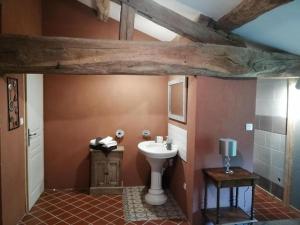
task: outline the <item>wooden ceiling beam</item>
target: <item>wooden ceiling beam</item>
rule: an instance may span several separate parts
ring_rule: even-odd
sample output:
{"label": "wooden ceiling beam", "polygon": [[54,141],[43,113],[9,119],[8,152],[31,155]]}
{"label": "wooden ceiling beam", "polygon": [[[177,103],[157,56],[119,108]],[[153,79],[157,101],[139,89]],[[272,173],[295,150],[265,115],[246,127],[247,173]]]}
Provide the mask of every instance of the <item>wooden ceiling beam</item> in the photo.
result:
{"label": "wooden ceiling beam", "polygon": [[43,37],[36,37],[9,35],[0,35],[0,73],[32,73],[55,74],[103,74],[112,75],[116,74],[139,75],[169,75],[180,74],[199,75],[234,78],[235,77],[246,78],[272,74],[278,76],[287,71],[293,71],[295,76],[299,76],[300,61],[300,57],[294,55],[277,53],[270,53],[258,50],[238,47],[197,43],[191,43],[187,44],[170,42],[112,41],[71,38]]}
{"label": "wooden ceiling beam", "polygon": [[120,24],[119,39],[122,40],[133,40],[134,28],[135,13],[136,13],[135,9],[131,7],[126,4],[122,3],[121,10],[120,20]]}
{"label": "wooden ceiling beam", "polygon": [[293,0],[243,0],[238,6],[233,9],[227,14],[220,18],[217,22],[218,27],[226,31],[230,31],[235,29],[255,19],[259,16],[277,7],[290,2]]}
{"label": "wooden ceiling beam", "polygon": [[207,43],[211,43],[225,45],[241,46],[245,46],[244,42],[237,37],[237,36],[222,32],[218,32],[208,27],[203,23],[194,22],[179,14],[159,4],[152,0],[112,0],[117,3],[122,3],[126,4],[135,9],[138,14],[172,31],[193,41]]}

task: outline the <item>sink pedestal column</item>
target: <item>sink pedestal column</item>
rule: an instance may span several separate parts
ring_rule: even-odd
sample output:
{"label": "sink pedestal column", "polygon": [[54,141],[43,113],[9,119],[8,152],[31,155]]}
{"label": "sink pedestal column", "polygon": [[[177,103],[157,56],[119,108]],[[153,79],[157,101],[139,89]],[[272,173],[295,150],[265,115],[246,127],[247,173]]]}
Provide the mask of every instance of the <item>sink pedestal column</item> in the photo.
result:
{"label": "sink pedestal column", "polygon": [[151,167],[151,186],[148,192],[145,196],[145,200],[148,204],[155,205],[160,205],[164,204],[167,200],[167,196],[165,195],[163,190],[162,187],[162,168],[164,163],[166,159],[162,159],[152,158],[147,157],[147,161],[148,161]]}

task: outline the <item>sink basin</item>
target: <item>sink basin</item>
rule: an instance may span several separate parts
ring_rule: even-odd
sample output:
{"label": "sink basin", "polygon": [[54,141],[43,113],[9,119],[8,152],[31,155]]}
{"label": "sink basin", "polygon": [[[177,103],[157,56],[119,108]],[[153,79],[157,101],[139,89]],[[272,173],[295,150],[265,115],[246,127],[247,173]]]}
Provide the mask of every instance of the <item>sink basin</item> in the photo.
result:
{"label": "sink basin", "polygon": [[162,186],[162,181],[161,183],[162,177],[163,165],[167,159],[176,156],[179,147],[173,144],[171,150],[166,150],[166,144],[162,143],[157,143],[153,141],[145,141],[138,144],[138,147],[141,153],[145,155],[151,167],[151,186],[148,192],[145,196],[145,200],[148,204],[155,205],[162,205],[167,201],[167,197],[164,193]]}
{"label": "sink basin", "polygon": [[178,148],[176,145],[172,144],[172,146],[171,150],[167,150],[166,148],[166,144],[162,143],[156,143],[153,141],[145,141],[138,144],[138,147],[143,154],[147,157],[161,159],[171,158],[175,156],[176,156],[177,152],[178,152]]}

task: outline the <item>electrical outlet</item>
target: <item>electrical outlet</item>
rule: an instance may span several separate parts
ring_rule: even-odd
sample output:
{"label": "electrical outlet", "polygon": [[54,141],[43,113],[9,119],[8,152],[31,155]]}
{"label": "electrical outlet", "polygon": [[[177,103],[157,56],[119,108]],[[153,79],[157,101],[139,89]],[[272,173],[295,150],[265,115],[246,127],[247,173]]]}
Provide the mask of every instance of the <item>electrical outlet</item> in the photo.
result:
{"label": "electrical outlet", "polygon": [[183,189],[186,190],[186,183],[183,184]]}

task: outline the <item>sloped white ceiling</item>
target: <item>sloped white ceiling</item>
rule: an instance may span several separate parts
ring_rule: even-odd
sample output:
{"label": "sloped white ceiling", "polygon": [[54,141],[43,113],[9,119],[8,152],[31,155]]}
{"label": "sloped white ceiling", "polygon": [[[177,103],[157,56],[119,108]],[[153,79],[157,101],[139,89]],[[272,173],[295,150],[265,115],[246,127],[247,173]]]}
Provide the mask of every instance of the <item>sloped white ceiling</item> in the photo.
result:
{"label": "sloped white ceiling", "polygon": [[[200,14],[203,14],[216,19],[223,16],[241,2],[241,0],[153,0],[158,3],[178,13],[185,17],[195,21],[198,19]],[[174,39],[177,34],[141,16],[136,15],[134,27],[138,30],[161,41],[170,41]],[[120,22],[120,13],[121,7],[117,4],[111,1],[110,17]],[[96,8],[95,0],[77,0],[91,8]]]}
{"label": "sloped white ceiling", "polygon": [[[138,30],[161,41],[169,41],[173,40],[176,36],[177,35],[173,32],[165,28],[160,26],[145,18],[139,15],[137,15],[136,14],[134,27]],[[111,2],[110,9],[110,16],[111,18],[117,20],[115,21],[120,21],[120,16],[121,6],[113,2]],[[77,0],[91,8],[96,8],[95,1],[93,0]]]}
{"label": "sloped white ceiling", "polygon": [[[233,32],[249,40],[300,55],[300,46],[299,42],[300,38],[299,26],[300,20],[300,0],[295,0],[292,2],[278,7],[237,29]],[[237,6],[242,0],[153,0],[158,3],[196,22],[200,14],[203,14],[217,20]],[[170,41],[177,37],[175,33],[152,22],[142,16],[136,15],[135,24],[135,29],[147,34],[161,41]],[[112,2],[111,4],[110,17],[120,22],[120,14],[121,6]],[[96,8],[94,0],[77,0],[92,8]]]}
{"label": "sloped white ceiling", "polygon": [[[189,1],[185,2],[185,0],[153,0],[158,3],[196,22],[202,11],[204,15],[211,16],[213,13],[213,18],[217,18],[222,16],[236,6],[241,0],[203,0],[199,1],[197,0]],[[153,37],[159,40],[164,41],[170,41],[177,37],[175,33],[165,28],[160,26],[145,18],[141,16],[137,15],[136,16],[134,25],[136,29]],[[111,1],[110,17],[120,22],[120,13],[121,7],[117,4]],[[77,0],[91,8],[96,9],[95,0]],[[211,1],[214,3],[204,4],[200,4],[205,1],[209,2]],[[191,3],[195,3],[196,7]]]}

